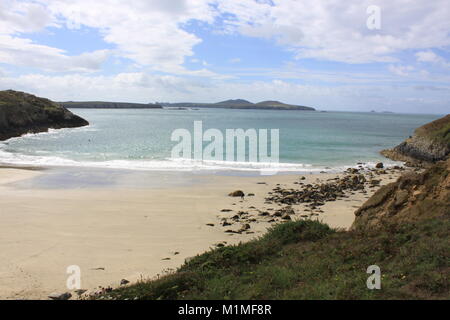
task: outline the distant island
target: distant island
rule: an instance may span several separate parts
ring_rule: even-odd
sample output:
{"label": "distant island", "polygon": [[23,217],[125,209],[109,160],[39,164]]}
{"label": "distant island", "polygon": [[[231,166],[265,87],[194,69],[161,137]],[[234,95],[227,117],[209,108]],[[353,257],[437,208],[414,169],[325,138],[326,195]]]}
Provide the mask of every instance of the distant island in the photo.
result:
{"label": "distant island", "polygon": [[153,103],[145,104],[138,103],[116,102],[92,101],[77,102],[71,101],[66,102],[59,102],[59,104],[66,108],[74,108],[97,109],[162,109],[162,106],[158,104],[151,104]]}
{"label": "distant island", "polygon": [[146,104],[135,103],[115,102],[92,101],[80,102],[75,102],[71,101],[59,103],[66,108],[84,108],[107,109],[158,109],[165,108],[173,110],[180,110],[204,108],[242,109],[253,109],[276,110],[292,110],[311,111],[315,111],[315,109],[310,107],[286,104],[278,101],[265,101],[257,103],[253,103],[249,101],[241,99],[237,99],[233,100],[228,100],[216,103],[198,103],[190,102],[178,103],[160,102],[153,104],[152,103]]}
{"label": "distant island", "polygon": [[291,110],[312,111],[316,111],[314,108],[305,106],[287,104],[277,101],[265,101],[257,103],[253,103],[249,101],[241,99],[236,99],[234,100],[228,100],[216,103],[194,103],[190,102],[180,103],[160,103],[163,107],[178,108],[214,108],[237,109],[253,109],[276,110]]}

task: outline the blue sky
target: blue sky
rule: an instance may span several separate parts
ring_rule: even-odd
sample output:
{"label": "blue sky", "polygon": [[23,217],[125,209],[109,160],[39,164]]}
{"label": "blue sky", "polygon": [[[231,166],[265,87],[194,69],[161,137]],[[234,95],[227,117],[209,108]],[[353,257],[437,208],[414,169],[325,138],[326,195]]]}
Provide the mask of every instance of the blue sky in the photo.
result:
{"label": "blue sky", "polygon": [[96,3],[85,0],[35,0],[31,1],[3,0],[0,5],[0,88],[22,90],[59,101],[74,100],[108,100],[142,102],[165,101],[177,102],[184,101],[210,102],[240,98],[256,102],[268,99],[315,107],[322,110],[385,111],[420,113],[447,113],[450,109],[450,5],[447,0],[427,1],[364,1],[236,0],[137,0],[130,3],[107,0]]}

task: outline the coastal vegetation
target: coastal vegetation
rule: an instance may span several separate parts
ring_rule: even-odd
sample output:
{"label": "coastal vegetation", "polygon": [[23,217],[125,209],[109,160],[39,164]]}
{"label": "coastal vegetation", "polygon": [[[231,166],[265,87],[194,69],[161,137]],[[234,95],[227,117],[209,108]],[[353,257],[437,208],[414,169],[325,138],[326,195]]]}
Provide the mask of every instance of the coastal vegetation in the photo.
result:
{"label": "coastal vegetation", "polygon": [[[349,232],[334,230],[317,221],[300,221],[283,223],[276,226],[260,239],[234,246],[218,248],[198,256],[189,261],[176,272],[152,281],[143,281],[105,293],[97,298],[106,299],[283,299],[449,299],[449,254],[450,250],[449,237],[450,224],[448,216],[434,219],[427,219],[417,223],[387,224],[378,230],[362,231],[358,229]],[[367,290],[366,281],[369,276],[366,272],[367,267],[374,264],[380,266],[382,277],[382,290]]]}

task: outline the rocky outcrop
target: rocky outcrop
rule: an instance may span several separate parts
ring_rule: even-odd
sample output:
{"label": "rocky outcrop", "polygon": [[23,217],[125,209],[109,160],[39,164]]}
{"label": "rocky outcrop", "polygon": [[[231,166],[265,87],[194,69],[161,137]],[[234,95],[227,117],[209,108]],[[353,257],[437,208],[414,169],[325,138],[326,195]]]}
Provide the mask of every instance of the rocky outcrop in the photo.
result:
{"label": "rocky outcrop", "polygon": [[438,162],[422,173],[409,173],[402,176],[395,182],[380,188],[362,207],[355,212],[356,217],[352,229],[363,229],[380,227],[387,223],[399,223],[416,221],[430,218],[450,215],[450,159]]}
{"label": "rocky outcrop", "polygon": [[389,150],[385,150],[381,152],[384,156],[397,161],[404,161],[413,164],[423,162],[434,162],[446,159],[450,152],[450,115],[447,116],[427,124],[419,128],[415,131],[414,135],[393,149]]}
{"label": "rocky outcrop", "polygon": [[0,91],[0,140],[5,140],[14,137],[20,136],[27,133],[47,132],[50,127],[54,129],[85,126],[90,123],[56,103],[44,98],[40,98],[30,94],[11,90]]}

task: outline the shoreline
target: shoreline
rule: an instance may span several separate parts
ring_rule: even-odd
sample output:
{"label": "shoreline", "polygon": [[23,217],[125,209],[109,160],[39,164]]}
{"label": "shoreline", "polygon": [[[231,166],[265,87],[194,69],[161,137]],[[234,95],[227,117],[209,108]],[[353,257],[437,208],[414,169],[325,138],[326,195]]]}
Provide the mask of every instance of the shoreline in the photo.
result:
{"label": "shoreline", "polygon": [[[96,187],[92,186],[56,189],[33,185],[32,181],[50,175],[52,170],[29,170],[22,168],[0,168],[0,199],[2,203],[2,211],[0,227],[0,257],[7,263],[0,267],[0,299],[45,299],[53,292],[66,292],[66,268],[71,265],[79,265],[82,272],[82,288],[94,291],[102,287],[118,287],[122,278],[132,282],[143,279],[153,278],[165,270],[177,268],[188,258],[222,244],[234,244],[252,239],[261,235],[272,225],[265,216],[259,216],[260,212],[270,209],[276,210],[285,207],[277,203],[267,204],[266,197],[278,185],[284,188],[299,188],[299,175],[284,175],[247,177],[241,176],[206,175],[191,184],[169,186],[165,188],[143,186],[137,189],[128,187],[134,179],[142,180],[139,174],[128,176],[128,184]],[[321,220],[333,227],[348,229],[354,220],[354,211],[379,188],[370,188],[366,193],[354,192],[346,198],[326,203],[311,218]],[[337,177],[343,177],[345,173],[305,174],[304,184],[325,183]],[[306,214],[312,214],[306,204],[291,205],[295,212],[291,219],[303,219]],[[395,180],[402,171],[388,169],[387,173],[380,176],[380,186]],[[230,226],[222,226],[223,219],[228,219],[240,212],[247,212],[246,216]],[[239,189],[256,195],[245,199],[228,197],[228,193]],[[251,228],[241,233],[226,233],[248,223]]]}
{"label": "shoreline", "polygon": [[[45,170],[65,170],[75,169],[82,170],[118,170],[133,172],[176,173],[182,174],[191,173],[199,175],[209,175],[213,174],[222,175],[247,176],[261,176],[284,175],[329,173],[336,174],[344,171],[350,168],[358,168],[373,169],[378,162],[383,162],[386,168],[402,165],[404,161],[395,161],[387,158],[380,154],[378,158],[373,157],[364,161],[359,160],[342,162],[330,164],[314,164],[290,162],[269,163],[255,162],[217,161],[207,160],[177,159],[143,160],[120,160],[122,159],[99,161],[76,161],[71,159],[57,158],[58,162],[49,165],[47,157],[20,155],[26,157],[35,157],[40,159],[24,161],[20,161],[8,159],[4,163],[0,158],[0,167],[21,168],[35,168]],[[6,153],[0,147],[0,152]]]}

